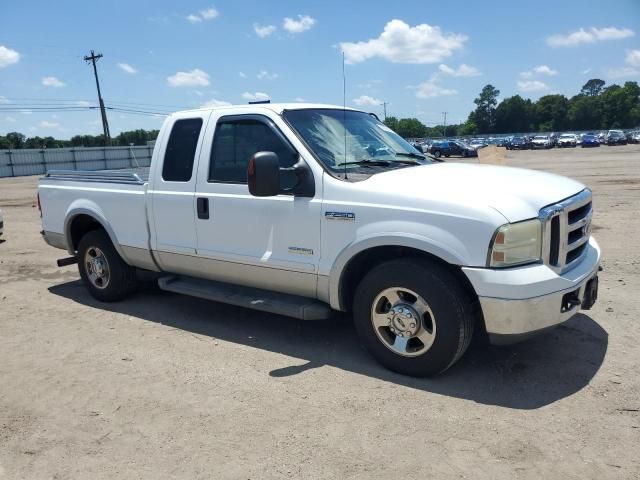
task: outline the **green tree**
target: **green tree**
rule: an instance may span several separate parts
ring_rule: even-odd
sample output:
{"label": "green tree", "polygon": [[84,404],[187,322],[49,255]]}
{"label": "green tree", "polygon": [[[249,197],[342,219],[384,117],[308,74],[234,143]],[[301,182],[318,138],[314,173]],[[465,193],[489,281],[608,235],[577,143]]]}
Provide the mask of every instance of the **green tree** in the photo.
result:
{"label": "green tree", "polygon": [[505,99],[498,105],[496,112],[496,133],[519,133],[528,132],[533,129],[534,109],[532,102],[528,99],[523,99],[519,94]]}
{"label": "green tree", "polygon": [[16,132],[8,132],[5,137],[9,145],[9,148],[14,149],[19,149],[24,148],[25,141],[26,137],[22,133]]}
{"label": "green tree", "polygon": [[535,117],[534,121],[537,126],[536,130],[541,131],[560,131],[566,129],[567,125],[567,116],[569,105],[569,100],[563,95],[556,94],[552,95],[547,95],[539,98],[535,105]]}
{"label": "green tree", "polygon": [[389,116],[384,120],[384,124],[391,129],[397,133],[398,127],[398,118],[393,116]]}
{"label": "green tree", "polygon": [[606,128],[603,119],[601,104],[601,100],[599,96],[577,95],[570,99],[568,113],[568,128],[582,130]]}
{"label": "green tree", "polygon": [[484,86],[478,97],[474,101],[476,108],[470,115],[468,121],[472,121],[476,126],[480,134],[481,133],[492,133],[495,131],[496,123],[496,115],[497,99],[500,93],[500,91],[490,84]]}
{"label": "green tree", "polygon": [[426,126],[416,118],[402,118],[398,122],[396,133],[405,138],[421,138],[425,136],[426,132]]}
{"label": "green tree", "polygon": [[583,95],[592,96],[596,96],[600,94],[605,84],[605,81],[598,79],[589,79],[583,86],[580,93]]}

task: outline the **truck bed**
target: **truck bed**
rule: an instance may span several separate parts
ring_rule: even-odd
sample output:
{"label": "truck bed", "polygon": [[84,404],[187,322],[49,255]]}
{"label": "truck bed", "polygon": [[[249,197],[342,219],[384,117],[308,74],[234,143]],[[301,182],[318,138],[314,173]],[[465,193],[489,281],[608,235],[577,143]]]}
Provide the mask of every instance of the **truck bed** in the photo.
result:
{"label": "truck bed", "polygon": [[146,192],[148,176],[148,168],[140,169],[104,171],[87,171],[53,170],[40,179],[38,191],[42,210],[42,223],[46,237],[59,239],[55,244],[64,245],[71,251],[68,239],[70,225],[69,221],[80,215],[89,215],[103,224],[119,252],[130,264],[142,267],[148,266],[149,246],[146,205]]}

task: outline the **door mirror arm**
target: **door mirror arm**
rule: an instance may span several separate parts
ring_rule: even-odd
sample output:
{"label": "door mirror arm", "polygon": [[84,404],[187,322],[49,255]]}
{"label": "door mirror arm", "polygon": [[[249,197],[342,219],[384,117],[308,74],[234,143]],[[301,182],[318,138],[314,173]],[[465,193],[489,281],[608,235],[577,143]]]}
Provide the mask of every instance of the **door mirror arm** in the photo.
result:
{"label": "door mirror arm", "polygon": [[292,193],[296,196],[305,197],[313,197],[315,194],[315,184],[312,172],[307,164],[302,159],[296,152],[295,156],[299,159],[292,167],[281,167],[279,172],[293,172],[297,179],[296,185],[294,187],[284,190],[288,193]]}

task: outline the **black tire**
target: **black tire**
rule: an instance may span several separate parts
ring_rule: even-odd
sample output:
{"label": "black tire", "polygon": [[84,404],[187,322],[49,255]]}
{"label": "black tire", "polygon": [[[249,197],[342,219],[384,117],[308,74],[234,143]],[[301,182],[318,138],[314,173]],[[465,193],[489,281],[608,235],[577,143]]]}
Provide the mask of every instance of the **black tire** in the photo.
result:
{"label": "black tire", "polygon": [[[407,375],[419,377],[431,376],[442,372],[455,363],[465,352],[472,338],[475,319],[473,301],[463,289],[453,274],[446,268],[436,263],[417,258],[403,258],[382,263],[371,270],[361,281],[356,290],[353,303],[353,314],[355,326],[363,345],[377,361],[390,370]],[[377,328],[372,324],[373,312],[378,306],[379,296],[388,289],[394,290],[394,286],[417,293],[427,303],[433,315],[427,318],[427,314],[420,319],[420,329],[426,328],[425,323],[430,322],[433,334],[433,343],[417,356],[405,356],[395,351],[382,340],[379,335],[387,336],[391,339],[396,337],[387,326]]]}
{"label": "black tire", "polygon": [[436,150],[433,155],[434,155],[435,158],[440,158],[441,156],[441,152],[438,150]]}
{"label": "black tire", "polygon": [[[90,294],[96,299],[103,302],[113,302],[123,299],[134,291],[137,286],[136,270],[124,262],[113,245],[107,233],[103,230],[95,230],[87,233],[81,238],[78,247],[78,266],[80,275]],[[107,280],[102,282],[102,286],[97,286],[96,281],[91,279],[95,273],[91,271],[88,258],[95,258],[96,252],[100,252],[98,256],[106,262]]]}

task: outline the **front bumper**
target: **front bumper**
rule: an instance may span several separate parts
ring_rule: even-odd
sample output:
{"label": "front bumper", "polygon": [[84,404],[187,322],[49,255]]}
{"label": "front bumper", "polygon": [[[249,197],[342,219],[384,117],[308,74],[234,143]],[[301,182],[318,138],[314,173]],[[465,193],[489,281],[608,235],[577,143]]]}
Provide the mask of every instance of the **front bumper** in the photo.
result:
{"label": "front bumper", "polygon": [[466,274],[478,295],[490,341],[495,344],[504,344],[515,343],[566,321],[579,312],[587,296],[588,282],[597,276],[601,253],[597,242],[591,238],[584,258],[577,266],[562,274],[558,274],[545,265],[535,265],[501,270],[463,267],[462,271]]}

